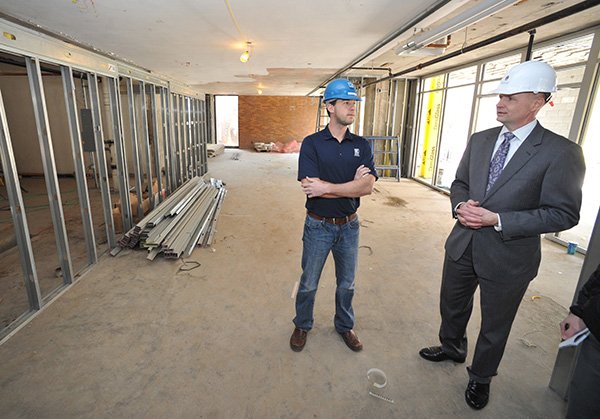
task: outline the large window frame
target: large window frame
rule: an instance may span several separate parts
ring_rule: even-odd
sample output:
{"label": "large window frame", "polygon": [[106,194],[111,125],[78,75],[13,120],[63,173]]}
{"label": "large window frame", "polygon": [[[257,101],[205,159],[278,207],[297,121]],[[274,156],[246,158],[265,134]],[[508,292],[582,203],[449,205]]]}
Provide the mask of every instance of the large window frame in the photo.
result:
{"label": "large window frame", "polygon": [[[444,149],[445,118],[447,111],[448,94],[455,88],[474,84],[474,92],[470,105],[470,112],[466,111],[468,103],[463,107],[469,119],[468,137],[477,131],[497,125],[489,125],[490,121],[482,122],[479,117],[484,113],[482,105],[496,96],[489,88],[490,83],[497,83],[503,75],[484,79],[484,71],[486,64],[506,59],[510,61],[511,57],[519,56],[522,63],[525,59],[526,48],[522,47],[493,57],[493,60],[487,59],[475,61],[439,72],[424,75],[420,78],[417,104],[418,114],[416,120],[416,128],[413,134],[412,165],[409,172],[410,178],[449,195],[449,185],[441,178],[446,175],[440,171],[440,150]],[[578,89],[575,103],[572,107],[570,126],[561,134],[580,144],[584,141],[583,135],[591,107],[594,89],[600,89],[598,83],[594,83],[600,67],[600,27],[596,26],[581,31],[542,42],[533,48],[533,58],[537,52],[556,44],[594,35],[587,60],[555,67],[559,74],[584,66],[583,78],[579,81],[561,81],[559,76],[559,89]],[[433,92],[440,95],[442,104],[439,119],[439,128],[435,134],[435,138],[430,138],[429,148],[436,151],[430,163],[432,168],[430,177],[423,174],[422,165],[424,153],[423,140],[424,109],[427,105],[426,101],[431,101],[429,97]],[[476,66],[476,81],[462,85],[448,86],[451,73]],[[436,76],[445,80],[442,86],[433,89],[425,84]],[[567,246],[568,239],[561,238],[561,233],[546,234],[546,237]],[[585,246],[578,246],[578,251],[585,254]],[[490,114],[488,105],[485,115]],[[542,114],[540,120],[544,124]]]}

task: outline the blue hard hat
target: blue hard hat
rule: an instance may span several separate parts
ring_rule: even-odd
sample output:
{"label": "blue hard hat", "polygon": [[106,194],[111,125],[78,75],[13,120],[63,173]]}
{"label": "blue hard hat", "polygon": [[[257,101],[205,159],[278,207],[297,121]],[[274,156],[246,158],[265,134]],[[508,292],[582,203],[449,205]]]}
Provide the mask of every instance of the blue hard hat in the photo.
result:
{"label": "blue hard hat", "polygon": [[324,101],[326,102],[337,99],[347,100],[362,101],[358,95],[353,83],[346,79],[340,79],[333,79],[327,86],[324,93]]}

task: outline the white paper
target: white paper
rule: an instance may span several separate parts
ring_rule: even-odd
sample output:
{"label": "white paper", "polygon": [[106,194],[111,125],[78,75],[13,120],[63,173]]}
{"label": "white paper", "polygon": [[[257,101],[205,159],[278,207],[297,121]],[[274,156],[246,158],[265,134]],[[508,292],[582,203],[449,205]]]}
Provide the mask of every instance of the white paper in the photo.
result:
{"label": "white paper", "polygon": [[587,329],[589,328],[585,328],[580,331],[571,337],[563,341],[559,344],[559,348],[562,348],[572,346],[577,346],[587,338],[590,333],[591,332]]}

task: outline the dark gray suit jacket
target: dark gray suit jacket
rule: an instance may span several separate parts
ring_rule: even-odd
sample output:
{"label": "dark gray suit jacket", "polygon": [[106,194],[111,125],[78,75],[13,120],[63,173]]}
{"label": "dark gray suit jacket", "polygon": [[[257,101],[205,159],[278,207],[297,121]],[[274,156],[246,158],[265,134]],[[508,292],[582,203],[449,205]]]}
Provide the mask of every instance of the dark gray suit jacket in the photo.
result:
{"label": "dark gray suit jacket", "polygon": [[499,233],[492,227],[486,227],[476,230],[470,229],[457,222],[447,239],[445,247],[447,254],[455,261],[460,258],[471,240],[473,263],[477,275],[489,279],[530,281],[536,276],[541,258],[540,234],[567,230],[578,223],[582,196],[581,189],[585,172],[585,165],[582,151],[579,145],[542,127],[539,122],[507,164],[494,186],[485,194],[491,157],[501,127],[492,128],[472,135],[457,170],[456,178],[451,186],[451,208],[469,199],[478,200],[481,206],[500,215],[503,230]]}

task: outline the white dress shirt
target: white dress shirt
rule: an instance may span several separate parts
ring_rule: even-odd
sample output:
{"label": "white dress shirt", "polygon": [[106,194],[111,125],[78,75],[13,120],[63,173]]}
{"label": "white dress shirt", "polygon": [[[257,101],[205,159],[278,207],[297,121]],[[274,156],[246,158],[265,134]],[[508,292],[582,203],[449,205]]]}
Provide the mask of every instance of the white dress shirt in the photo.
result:
{"label": "white dress shirt", "polygon": [[[509,161],[521,145],[527,138],[531,133],[535,127],[537,123],[537,119],[535,119],[527,124],[519,128],[512,132],[516,136],[511,140],[509,149],[503,168],[507,165]],[[500,132],[490,159],[491,160],[500,146],[504,139],[504,133],[510,132],[504,125]]]}
{"label": "white dress shirt", "polygon": [[[495,154],[500,145],[504,140],[504,133],[511,132],[516,136],[510,142],[510,146],[503,168],[507,165],[509,161],[518,149],[531,133],[537,124],[537,119],[534,119],[533,121],[513,131],[509,131],[504,125],[500,132],[493,151],[492,156]],[[497,214],[498,222],[493,228],[498,232],[502,231],[501,215]]]}

